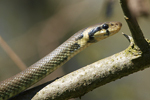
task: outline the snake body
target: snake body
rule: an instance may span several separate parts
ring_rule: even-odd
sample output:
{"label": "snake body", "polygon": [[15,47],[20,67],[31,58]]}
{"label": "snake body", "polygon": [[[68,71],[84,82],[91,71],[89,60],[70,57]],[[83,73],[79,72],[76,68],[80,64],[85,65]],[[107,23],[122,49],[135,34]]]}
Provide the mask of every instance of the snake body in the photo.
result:
{"label": "snake body", "polygon": [[91,26],[80,31],[74,34],[74,35],[61,45],[52,52],[25,70],[14,76],[1,82],[0,83],[0,100],[5,100],[17,94],[26,89],[40,80],[46,76],[51,73],[66,62],[76,54],[93,43],[94,43],[101,40],[106,38],[118,32],[120,29],[122,25],[120,22],[104,22],[106,23],[102,23],[95,25]]}

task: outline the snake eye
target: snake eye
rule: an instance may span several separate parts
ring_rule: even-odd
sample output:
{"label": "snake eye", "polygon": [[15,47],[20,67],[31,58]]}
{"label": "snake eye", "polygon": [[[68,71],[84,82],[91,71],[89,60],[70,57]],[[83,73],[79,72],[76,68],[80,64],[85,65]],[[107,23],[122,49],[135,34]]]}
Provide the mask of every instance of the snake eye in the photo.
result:
{"label": "snake eye", "polygon": [[109,28],[108,24],[103,24],[102,27],[104,29],[108,29]]}

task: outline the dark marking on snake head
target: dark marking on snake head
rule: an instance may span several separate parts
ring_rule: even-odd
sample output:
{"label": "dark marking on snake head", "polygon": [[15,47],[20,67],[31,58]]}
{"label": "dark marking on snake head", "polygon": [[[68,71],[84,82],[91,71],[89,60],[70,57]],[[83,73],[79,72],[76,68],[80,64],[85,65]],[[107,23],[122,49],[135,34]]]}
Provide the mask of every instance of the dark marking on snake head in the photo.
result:
{"label": "dark marking on snake head", "polygon": [[102,27],[103,29],[107,30],[109,28],[108,24],[103,24]]}
{"label": "dark marking on snake head", "polygon": [[83,38],[83,32],[75,39],[76,41]]}
{"label": "dark marking on snake head", "polygon": [[97,27],[95,28],[88,33],[89,37],[89,41],[90,40],[94,39],[94,34],[102,29],[101,27]]}
{"label": "dark marking on snake head", "polygon": [[110,34],[109,30],[106,30],[106,34],[103,35],[105,36],[109,36]]}
{"label": "dark marking on snake head", "polygon": [[80,44],[76,43],[74,43],[70,48],[70,52],[72,53],[80,48]]}

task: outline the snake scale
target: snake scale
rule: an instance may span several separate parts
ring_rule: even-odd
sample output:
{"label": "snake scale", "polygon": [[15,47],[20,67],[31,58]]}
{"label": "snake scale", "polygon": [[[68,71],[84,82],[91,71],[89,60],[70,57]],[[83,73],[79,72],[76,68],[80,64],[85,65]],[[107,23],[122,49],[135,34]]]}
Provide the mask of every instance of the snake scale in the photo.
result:
{"label": "snake scale", "polygon": [[26,89],[40,80],[46,76],[51,73],[66,62],[76,54],[83,50],[83,49],[96,42],[106,38],[118,32],[120,29],[122,25],[120,22],[104,22],[106,23],[102,23],[91,26],[84,29],[76,33],[66,41],[58,47],[52,52],[25,70],[12,77],[1,82],[0,83],[0,100],[5,100],[12,97]]}

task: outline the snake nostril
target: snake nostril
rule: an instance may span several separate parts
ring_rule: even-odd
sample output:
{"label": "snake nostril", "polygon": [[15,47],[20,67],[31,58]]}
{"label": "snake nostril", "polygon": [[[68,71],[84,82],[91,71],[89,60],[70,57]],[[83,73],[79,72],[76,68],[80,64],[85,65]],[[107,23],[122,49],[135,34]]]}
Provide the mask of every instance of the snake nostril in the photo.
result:
{"label": "snake nostril", "polygon": [[115,25],[111,23],[111,26],[113,26]]}
{"label": "snake nostril", "polygon": [[122,23],[118,24],[121,26],[122,26]]}

